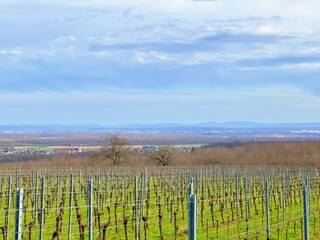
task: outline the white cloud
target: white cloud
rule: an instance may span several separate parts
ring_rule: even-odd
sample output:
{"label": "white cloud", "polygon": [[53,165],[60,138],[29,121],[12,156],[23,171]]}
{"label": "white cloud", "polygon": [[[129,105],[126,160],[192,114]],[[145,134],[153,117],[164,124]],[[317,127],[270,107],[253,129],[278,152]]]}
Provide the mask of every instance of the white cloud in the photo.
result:
{"label": "white cloud", "polygon": [[69,36],[61,36],[53,40],[53,42],[58,43],[73,42],[77,40],[77,37],[71,35]]}
{"label": "white cloud", "polygon": [[1,50],[0,48],[0,55],[10,55],[8,56],[12,55],[14,56],[21,55],[23,50],[22,48],[18,47],[19,48],[11,49],[5,49]]}
{"label": "white cloud", "polygon": [[173,62],[177,60],[175,56],[170,54],[153,51],[147,52],[136,51],[138,52],[133,52],[134,59],[140,63],[144,64],[148,64],[160,62]]}
{"label": "white cloud", "polygon": [[[146,66],[159,74],[162,69],[168,68],[183,72],[193,67],[209,66],[203,77],[209,79],[212,72],[219,73],[218,80],[226,71],[246,70],[273,70],[286,69],[318,70],[318,64],[316,60],[304,62],[302,58],[291,63],[289,57],[314,56],[319,55],[318,28],[317,23],[308,24],[318,17],[315,12],[296,14],[297,8],[308,10],[313,3],[315,10],[319,4],[306,0],[305,5],[287,0],[281,1],[256,1],[252,0],[236,1],[217,1],[167,0],[155,2],[150,0],[136,1],[106,1],[98,0],[88,1],[72,0],[42,1],[28,0],[24,1],[4,0],[0,5],[12,9],[18,9],[19,13],[12,11],[0,16],[0,28],[5,29],[0,35],[3,45],[0,55],[15,56],[15,64],[13,68],[22,69],[26,66],[31,69],[37,69],[43,78],[60,66],[63,70],[59,78],[75,79],[79,77],[79,68],[87,70],[86,76],[100,76],[98,82],[102,82],[103,75],[124,79],[126,72],[130,70],[130,79],[138,79],[140,74],[146,74],[144,69],[131,70],[138,65]],[[112,46],[98,51],[90,51],[92,45]],[[171,72],[167,77],[178,78],[182,73]],[[20,50],[16,46],[22,46],[24,51]],[[105,70],[107,66],[112,66],[112,69]],[[10,66],[2,61],[2,65]],[[13,28],[17,31],[8,31]]]}
{"label": "white cloud", "polygon": [[258,27],[258,33],[267,34],[272,34],[277,33],[276,28],[274,26],[268,25],[262,25]]}

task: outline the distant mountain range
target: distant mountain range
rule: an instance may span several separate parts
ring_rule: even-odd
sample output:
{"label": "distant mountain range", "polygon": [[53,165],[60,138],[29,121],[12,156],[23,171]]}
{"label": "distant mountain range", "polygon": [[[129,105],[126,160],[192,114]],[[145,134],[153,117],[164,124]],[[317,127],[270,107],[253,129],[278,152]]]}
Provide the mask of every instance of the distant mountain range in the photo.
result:
{"label": "distant mountain range", "polygon": [[128,124],[108,126],[95,124],[91,124],[81,125],[77,124],[73,125],[53,124],[43,124],[39,125],[35,124],[8,125],[0,125],[0,131],[82,131],[80,130],[86,131],[113,130],[128,130],[151,129],[153,130],[178,129],[219,128],[222,129],[285,129],[305,129],[315,128],[320,129],[320,122],[296,123],[264,123],[245,121],[232,121],[230,122],[210,122],[194,124],[161,123],[157,124]]}
{"label": "distant mountain range", "polygon": [[229,122],[210,122],[194,124],[185,124],[167,123],[151,124],[129,125],[124,125],[114,126],[114,128],[126,128],[130,129],[130,128],[134,129],[145,128],[197,128],[320,128],[320,122],[304,123],[262,123],[246,121],[231,121]]}

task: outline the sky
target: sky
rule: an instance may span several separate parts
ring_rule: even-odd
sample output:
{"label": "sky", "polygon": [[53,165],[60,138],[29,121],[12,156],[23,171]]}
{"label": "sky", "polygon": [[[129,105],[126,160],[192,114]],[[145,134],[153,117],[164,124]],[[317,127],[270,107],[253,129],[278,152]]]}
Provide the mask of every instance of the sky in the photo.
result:
{"label": "sky", "polygon": [[157,0],[119,0],[115,1],[103,0],[0,0],[0,124],[88,124],[92,123],[106,125],[161,123],[189,123],[239,121],[272,122],[320,122],[320,1],[316,0],[240,0]]}

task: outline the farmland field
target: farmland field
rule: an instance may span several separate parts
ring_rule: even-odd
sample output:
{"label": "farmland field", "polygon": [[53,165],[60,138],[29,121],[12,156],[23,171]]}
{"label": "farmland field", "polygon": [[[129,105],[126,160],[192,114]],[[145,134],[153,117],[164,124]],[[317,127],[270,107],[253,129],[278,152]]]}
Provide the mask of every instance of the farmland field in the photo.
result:
{"label": "farmland field", "polygon": [[209,166],[205,167],[170,167],[142,169],[43,169],[36,171],[19,170],[15,171],[1,170],[1,185],[0,205],[2,210],[0,222],[3,239],[14,239],[15,232],[16,192],[17,187],[23,189],[23,203],[21,209],[22,239],[38,239],[42,233],[42,239],[90,239],[90,233],[93,239],[135,239],[135,235],[141,239],[188,239],[188,211],[190,191],[197,196],[197,239],[267,239],[267,213],[268,213],[270,239],[303,239],[304,229],[303,188],[307,188],[308,227],[309,239],[320,239],[320,176],[317,168],[242,167]]}

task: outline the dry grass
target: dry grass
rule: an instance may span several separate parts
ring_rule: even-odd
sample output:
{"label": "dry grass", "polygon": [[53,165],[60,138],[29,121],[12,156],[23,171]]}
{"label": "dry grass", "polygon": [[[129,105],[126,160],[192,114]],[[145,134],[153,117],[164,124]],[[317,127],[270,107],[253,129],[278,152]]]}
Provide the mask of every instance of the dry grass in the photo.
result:
{"label": "dry grass", "polygon": [[[211,164],[248,166],[267,165],[296,166],[313,166],[320,167],[320,142],[265,142],[261,143],[248,143],[229,148],[225,147],[207,148],[201,148],[197,149],[193,152],[182,152],[174,151],[172,155],[171,164],[176,166],[183,165],[207,165]],[[24,162],[6,163],[1,164],[1,168],[21,168],[25,169],[44,168],[52,167],[67,168],[105,167],[111,164],[92,155],[85,157],[81,157],[71,156],[67,154],[62,154],[50,159],[44,159]],[[146,154],[130,152],[126,160],[122,162],[122,166],[135,167],[151,166],[156,164],[150,160],[150,155]]]}
{"label": "dry grass", "polygon": [[[225,147],[202,149],[197,150],[193,153],[188,153],[184,155],[180,153],[176,155],[176,162],[182,164],[195,165],[212,164],[214,163],[222,165],[272,165],[295,166],[320,166],[320,142],[265,142],[263,143],[250,143],[230,148],[223,148]],[[185,161],[181,163],[181,159],[185,159]]]}

